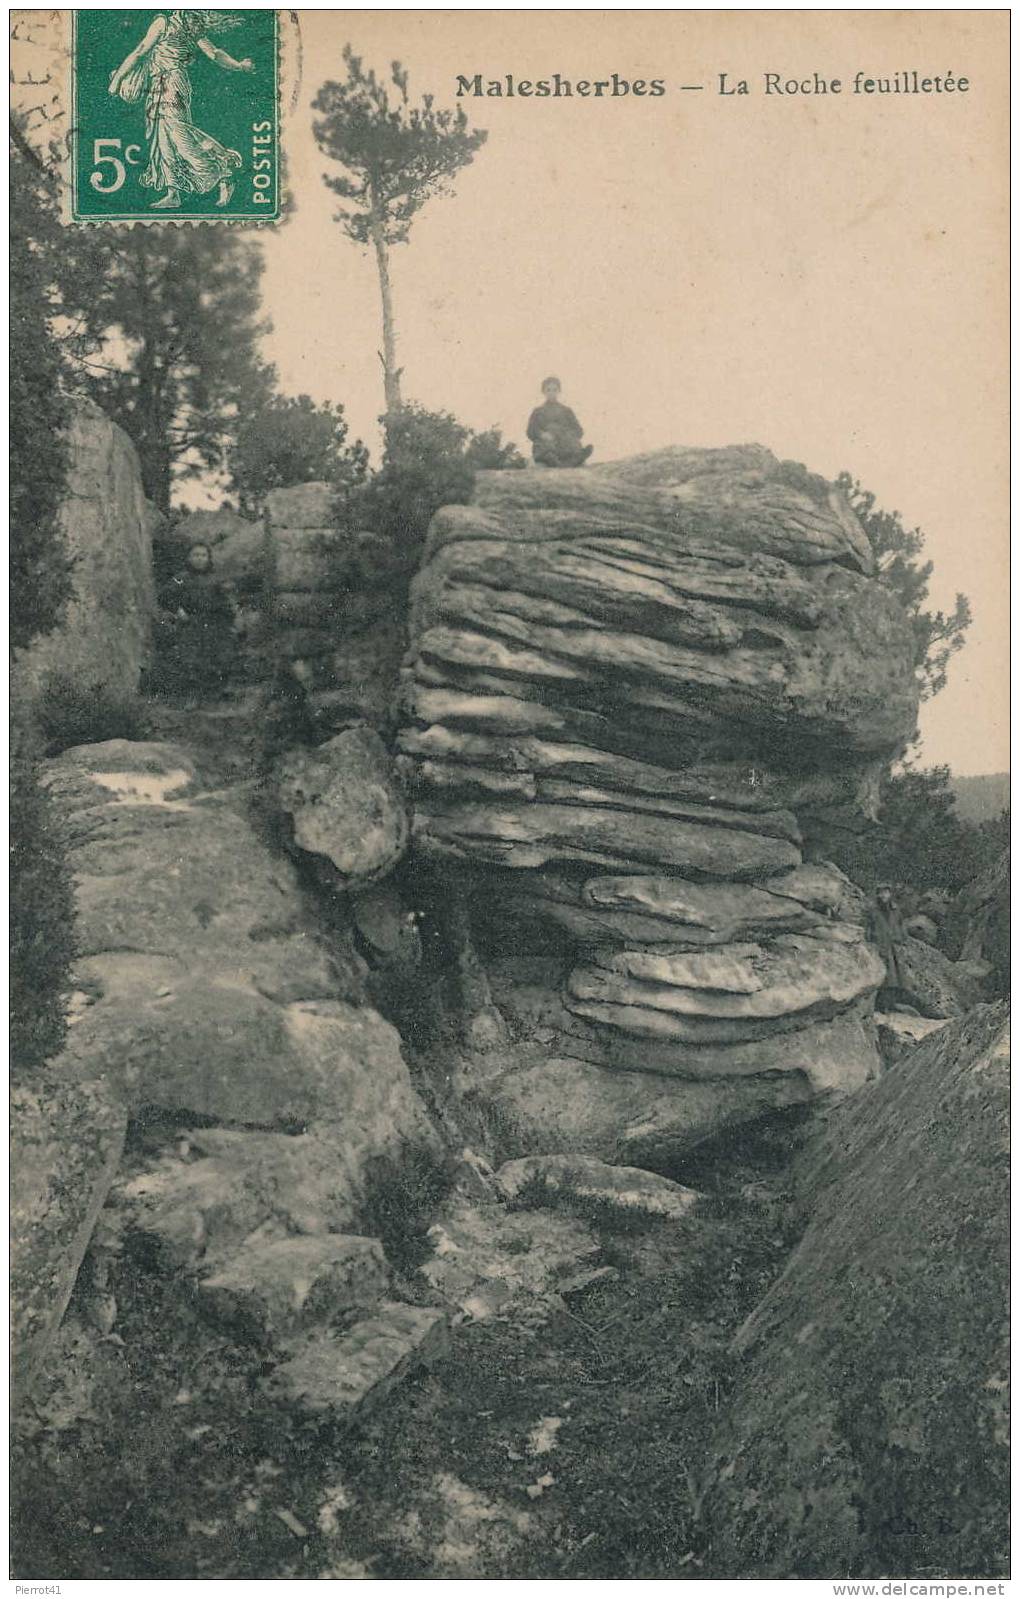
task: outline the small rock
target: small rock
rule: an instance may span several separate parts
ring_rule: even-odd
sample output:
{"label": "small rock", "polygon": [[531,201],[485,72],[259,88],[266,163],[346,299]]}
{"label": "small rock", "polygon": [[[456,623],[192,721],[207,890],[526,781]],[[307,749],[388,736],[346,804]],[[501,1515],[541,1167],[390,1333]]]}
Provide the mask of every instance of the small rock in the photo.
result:
{"label": "small rock", "polygon": [[505,1212],[500,1206],[474,1204],[457,1197],[444,1210],[428,1232],[434,1255],[420,1269],[421,1275],[437,1293],[474,1319],[481,1320],[528,1301],[548,1301],[583,1268],[595,1266],[600,1247],[589,1228],[576,1218],[539,1211]]}
{"label": "small rock", "polygon": [[533,1428],[527,1440],[528,1453],[533,1456],[548,1454],[556,1447],[556,1435],[564,1424],[564,1418],[559,1416],[548,1416],[540,1418]]}
{"label": "small rock", "polygon": [[390,1274],[379,1242],[370,1238],[336,1234],[313,1237],[290,1237],[244,1246],[231,1264],[199,1285],[204,1303],[219,1319],[244,1322],[261,1339],[282,1339],[306,1328],[324,1323],[354,1306],[371,1305],[386,1293]]}
{"label": "small rock", "polygon": [[297,1537],[302,1539],[308,1536],[308,1530],[290,1510],[285,1508],[274,1507],[273,1514]]}
{"label": "small rock", "polygon": [[529,1498],[535,1499],[540,1497],[547,1489],[555,1484],[556,1478],[550,1473],[546,1473],[533,1484],[526,1486],[526,1492]]}
{"label": "small rock", "polygon": [[376,1314],[358,1323],[345,1332],[318,1330],[291,1344],[287,1359],[275,1369],[270,1382],[276,1393],[307,1411],[343,1417],[359,1416],[388,1393],[419,1364],[428,1364],[446,1352],[446,1317],[441,1311],[393,1303],[381,1304]]}
{"label": "small rock", "polygon": [[460,1152],[454,1172],[454,1185],[459,1193],[466,1197],[481,1200],[489,1200],[497,1196],[497,1188],[494,1170],[487,1160],[466,1146]]}
{"label": "small rock", "polygon": [[913,1051],[924,1039],[948,1025],[948,1019],[939,1019],[909,1015],[901,1013],[885,1013],[875,1012],[875,1020],[880,1052],[887,1066],[895,1064]]}
{"label": "small rock", "polygon": [[514,1200],[526,1189],[544,1190],[647,1215],[679,1220],[687,1216],[701,1198],[697,1192],[665,1178],[637,1168],[611,1165],[592,1157],[560,1155],[526,1157],[505,1163],[496,1174],[497,1187],[505,1199]]}

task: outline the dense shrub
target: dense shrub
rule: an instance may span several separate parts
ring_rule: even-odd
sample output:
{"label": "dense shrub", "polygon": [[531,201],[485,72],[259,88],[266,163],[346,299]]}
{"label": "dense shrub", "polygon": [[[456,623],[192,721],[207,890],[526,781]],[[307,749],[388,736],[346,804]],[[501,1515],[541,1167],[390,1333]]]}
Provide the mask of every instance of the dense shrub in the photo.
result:
{"label": "dense shrub", "polygon": [[369,1161],[365,1171],[365,1193],[357,1225],[365,1235],[379,1239],[390,1263],[397,1271],[410,1274],[430,1255],[431,1247],[426,1236],[437,1208],[450,1193],[454,1179],[454,1163],[451,1158],[440,1157],[427,1148],[406,1147],[397,1155],[380,1155]]}
{"label": "dense shrub", "polygon": [[69,554],[58,518],[68,463],[66,432],[69,411],[61,382],[65,374],[64,358],[50,326],[55,309],[54,260],[62,230],[56,217],[55,184],[31,149],[13,127],[11,156],[9,457],[10,467],[10,638],[13,649],[21,649],[56,625],[71,591]]}
{"label": "dense shrub", "polygon": [[11,936],[10,997],[12,1070],[22,1075],[58,1052],[65,1036],[70,964],[75,953],[73,891],[61,837],[51,803],[39,781],[34,738],[25,721],[16,716],[11,733],[10,822],[10,908]]}
{"label": "dense shrub", "polygon": [[246,514],[261,515],[266,495],[273,489],[320,481],[336,484],[338,489],[353,487],[364,480],[369,454],[359,439],[348,445],[348,429],[342,405],[316,404],[308,395],[295,397],[276,396],[238,422],[236,436],[227,454],[232,486],[238,496],[240,508]]}
{"label": "dense shrub", "polygon": [[[60,303],[56,286],[63,231],[58,221],[56,181],[15,124],[11,124],[10,330],[10,646],[15,653],[57,626],[71,591],[71,562],[58,514],[64,496],[69,456],[66,434],[68,408],[64,390],[66,362],[51,323]],[[60,1049],[65,1035],[70,962],[73,956],[73,894],[61,836],[37,771],[38,738],[23,708],[18,706],[12,725],[10,751],[10,998],[12,1070],[30,1072]]]}
{"label": "dense shrub", "polygon": [[837,479],[837,485],[845,493],[864,530],[878,563],[878,581],[897,595],[908,614],[914,641],[914,658],[923,700],[933,697],[945,686],[949,664],[964,644],[972,618],[967,596],[957,593],[953,610],[948,613],[924,609],[934,564],[920,561],[926,538],[919,526],[908,530],[898,511],[886,512],[877,506],[876,497],[844,470]]}
{"label": "dense shrub", "polygon": [[348,508],[359,524],[390,539],[413,565],[432,516],[442,505],[466,503],[471,495],[477,470],[525,466],[514,444],[503,443],[498,428],[475,434],[447,412],[432,412],[411,403],[387,419],[386,442],[382,466],[366,485],[353,495]]}
{"label": "dense shrub", "polygon": [[36,713],[39,735],[45,755],[52,756],[72,747],[118,739],[134,740],[145,736],[145,725],[141,705],[136,696],[115,692],[107,684],[83,681],[62,673],[55,673],[47,679],[40,694]]}
{"label": "dense shrub", "polygon": [[956,812],[949,767],[941,766],[924,769],[909,766],[884,778],[876,822],[867,831],[841,848],[834,846],[831,852],[838,865],[860,886],[870,891],[882,882],[908,886],[919,893],[935,890],[954,896],[992,862],[1001,847],[988,829],[965,822]]}

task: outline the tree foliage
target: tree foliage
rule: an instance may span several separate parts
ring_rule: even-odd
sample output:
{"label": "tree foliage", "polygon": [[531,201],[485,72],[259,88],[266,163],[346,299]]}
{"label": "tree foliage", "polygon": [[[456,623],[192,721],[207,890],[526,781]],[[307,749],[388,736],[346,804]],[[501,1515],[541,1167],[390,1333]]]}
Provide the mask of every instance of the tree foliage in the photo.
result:
{"label": "tree foliage", "polygon": [[338,489],[349,489],[365,480],[369,453],[360,440],[348,443],[349,430],[342,405],[316,404],[308,395],[293,397],[274,396],[241,420],[226,455],[231,484],[244,514],[260,514],[267,494],[275,488],[319,481],[334,483]]}
{"label": "tree foliage", "polygon": [[997,859],[1008,843],[1008,825],[1003,829],[1002,821],[978,824],[967,822],[957,814],[949,766],[922,768],[910,763],[883,779],[876,822],[858,838],[841,849],[833,844],[830,851],[837,864],[859,885],[870,891],[884,881],[920,894],[932,890],[954,897]]}
{"label": "tree foliage", "polygon": [[50,797],[40,783],[34,733],[26,717],[16,714],[11,725],[10,793],[10,1045],[12,1070],[19,1074],[31,1071],[60,1050],[65,1035],[70,966],[75,954],[73,885],[64,854],[64,845]]}
{"label": "tree foliage", "polygon": [[491,428],[477,435],[446,412],[433,412],[414,404],[404,406],[389,419],[382,467],[355,498],[352,510],[363,525],[387,538],[412,564],[433,515],[442,505],[464,503],[470,499],[477,470],[524,467],[524,459],[512,443],[503,443],[499,429]]}
{"label": "tree foliage", "polygon": [[10,527],[10,639],[15,650],[53,629],[71,592],[71,564],[58,513],[64,494],[68,464],[66,429],[69,419],[64,355],[51,327],[57,308],[57,264],[61,243],[54,179],[12,123],[10,190],[10,387],[9,391]]}
{"label": "tree foliage", "polygon": [[65,310],[75,320],[84,352],[84,382],[95,399],[129,434],[138,452],[145,492],[163,512],[168,512],[175,482],[220,466],[242,419],[267,402],[275,374],[258,360],[257,341],[268,326],[259,316],[262,257],[258,246],[241,230],[219,227],[138,227],[130,229],[94,229],[69,241],[61,285]]}
{"label": "tree foliage", "polygon": [[922,699],[929,699],[944,689],[950,660],[962,648],[972,619],[968,598],[959,592],[951,613],[924,609],[934,564],[917,560],[924,547],[924,535],[920,528],[907,529],[898,511],[888,512],[877,507],[874,494],[866,490],[848,472],[842,472],[836,483],[846,493],[879,562],[879,580],[895,592],[910,616],[915,642],[915,663],[921,675]]}
{"label": "tree foliage", "polygon": [[324,83],[312,105],[322,115],[313,124],[315,136],[326,155],[344,169],[339,175],[325,175],[324,182],[341,200],[335,218],[355,244],[374,247],[382,299],[384,376],[387,418],[402,404],[389,273],[389,248],[407,241],[413,219],[432,196],[450,191],[455,174],[471,162],[488,135],[482,130],[470,130],[464,110],[436,110],[432,94],[425,94],[419,104],[411,103],[407,73],[397,61],[391,64],[389,88],[347,45],[343,51],[346,79]]}
{"label": "tree foliage", "polygon": [[[52,326],[59,305],[57,282],[62,241],[54,177],[12,121],[10,192],[10,302],[11,336],[9,450],[10,472],[10,642],[16,652],[56,626],[71,592],[71,563],[58,513],[65,495],[69,454],[66,436],[69,414],[66,359]],[[10,931],[10,1049],[12,1070],[21,1074],[41,1064],[61,1047],[66,1029],[66,1001],[74,942],[73,888],[51,802],[39,781],[37,737],[25,707],[16,702],[10,728],[9,861]]]}

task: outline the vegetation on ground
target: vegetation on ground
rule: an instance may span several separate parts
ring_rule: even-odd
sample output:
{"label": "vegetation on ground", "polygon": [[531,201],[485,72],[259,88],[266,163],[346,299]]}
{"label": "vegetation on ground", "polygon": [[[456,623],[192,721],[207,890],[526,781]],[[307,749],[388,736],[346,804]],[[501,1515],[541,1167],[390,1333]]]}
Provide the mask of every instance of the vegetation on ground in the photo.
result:
{"label": "vegetation on ground", "polygon": [[137,696],[115,691],[103,682],[94,682],[64,673],[52,673],[43,682],[36,711],[36,721],[43,752],[48,758],[70,748],[116,739],[135,740],[146,737],[147,729],[145,703]]}
{"label": "vegetation on ground", "polygon": [[[587,1578],[714,1576],[711,1521],[711,1444],[740,1372],[729,1349],[733,1334],[781,1270],[799,1228],[784,1187],[792,1128],[784,1126],[750,1144],[715,1150],[711,1164],[675,1173],[705,1189],[703,1207],[687,1224],[647,1223],[602,1235],[603,1258],[616,1272],[544,1317],[508,1316],[453,1328],[450,1353],[430,1370],[414,1375],[359,1425],[347,1428],[300,1417],[270,1401],[262,1350],[232,1344],[204,1317],[183,1282],[128,1254],[117,1281],[119,1343],[96,1344],[72,1305],[56,1392],[46,1398],[50,1418],[66,1410],[64,1429],[34,1434],[29,1416],[15,1446],[15,1574],[58,1569],[73,1578],[268,1578],[361,1575],[410,1579],[427,1576],[443,1541],[442,1517],[429,1518],[439,1479],[452,1479],[489,1505],[530,1517],[527,1535],[515,1538],[488,1570],[483,1548],[470,1575]],[[553,1451],[534,1457],[527,1440],[545,1417],[563,1418]]]}

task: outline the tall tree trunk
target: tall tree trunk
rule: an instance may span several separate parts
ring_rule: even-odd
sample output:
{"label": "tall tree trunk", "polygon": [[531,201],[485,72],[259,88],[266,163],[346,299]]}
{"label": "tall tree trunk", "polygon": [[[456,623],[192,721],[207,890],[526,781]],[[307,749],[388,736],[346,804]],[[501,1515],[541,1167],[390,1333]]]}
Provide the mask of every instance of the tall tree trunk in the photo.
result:
{"label": "tall tree trunk", "polygon": [[389,268],[388,249],[381,220],[374,214],[370,220],[370,232],[375,250],[380,287],[383,329],[383,358],[385,405],[387,417],[399,411],[402,405],[400,382],[401,371],[396,364],[396,347]]}
{"label": "tall tree trunk", "polygon": [[157,329],[158,324],[148,280],[148,258],[144,241],[140,241],[135,257],[136,281],[143,331],[137,365],[138,395],[136,414],[135,442],[139,457],[144,490],[147,496],[164,515],[170,514],[171,462],[163,396],[163,383],[159,368],[160,352]]}

